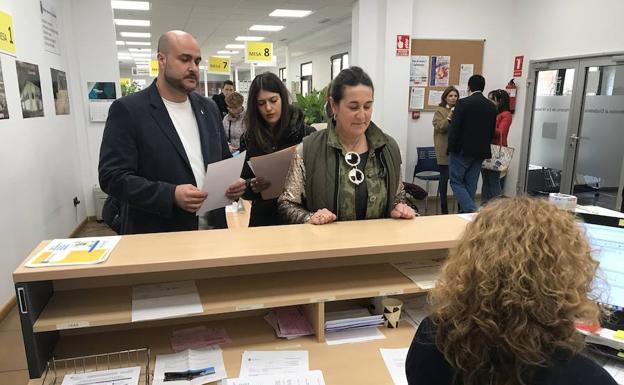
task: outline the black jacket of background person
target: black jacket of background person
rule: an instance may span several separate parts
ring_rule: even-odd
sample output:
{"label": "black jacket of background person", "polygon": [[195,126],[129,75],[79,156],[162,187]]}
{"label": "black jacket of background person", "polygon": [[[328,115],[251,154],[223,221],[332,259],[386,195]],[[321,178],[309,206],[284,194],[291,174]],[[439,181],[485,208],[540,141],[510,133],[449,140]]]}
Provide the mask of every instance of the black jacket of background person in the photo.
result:
{"label": "black jacket of background person", "polygon": [[[451,366],[436,345],[436,327],[433,321],[428,316],[419,325],[408,352],[405,364],[406,377],[409,385],[447,385],[462,384],[461,378],[458,374],[457,381],[453,380],[457,373]],[[568,353],[558,352],[545,367],[536,367],[532,378],[526,381],[527,385],[617,385],[616,381],[599,365],[591,359],[580,354],[572,355]],[[494,359],[500,360],[501,356],[497,355]]]}
{"label": "black jacket of background person", "polygon": [[223,93],[219,93],[221,94],[213,95],[212,100],[216,103],[221,115],[221,118],[225,117],[228,114],[227,105],[225,101],[225,97]]}
{"label": "black jacket of background person", "polygon": [[[198,220],[196,214],[185,211],[175,205],[175,186],[183,184],[197,184],[187,155],[154,81],[148,88],[117,100],[111,105],[105,127],[100,151],[99,170],[99,180],[102,190],[122,202],[121,221],[121,234],[129,234],[197,230]],[[219,112],[215,104],[209,99],[192,92],[188,96],[198,124],[204,166],[231,157]],[[210,223],[218,228],[227,228],[224,209],[217,209],[209,213]]]}
{"label": "black jacket of background person", "polygon": [[480,92],[476,92],[471,95],[458,101],[455,107],[449,129],[448,140],[448,153],[456,153],[468,158],[483,159],[491,158],[491,154],[490,145],[495,132],[497,107]]}
{"label": "black jacket of background person", "polygon": [[[256,141],[244,134],[241,138],[240,147],[241,152],[246,150],[246,161],[253,157],[269,154],[301,143],[304,137],[316,131],[315,129],[304,122],[304,116],[301,110],[291,105],[290,107],[290,116],[288,130],[279,134],[274,147],[270,149],[263,149]],[[249,185],[242,198],[252,201],[252,205],[249,223],[249,227],[262,226],[279,225],[284,223],[277,210],[277,199],[263,200],[260,193],[254,193]],[[256,177],[249,166],[245,161],[241,177],[247,180]]]}

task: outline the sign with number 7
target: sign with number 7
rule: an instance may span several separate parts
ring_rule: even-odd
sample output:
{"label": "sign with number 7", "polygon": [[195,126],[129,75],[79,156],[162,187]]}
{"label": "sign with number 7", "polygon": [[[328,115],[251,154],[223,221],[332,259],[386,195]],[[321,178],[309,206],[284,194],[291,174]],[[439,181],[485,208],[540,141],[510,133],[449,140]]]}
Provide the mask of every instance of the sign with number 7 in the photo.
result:
{"label": "sign with number 7", "polygon": [[217,74],[230,75],[231,69],[231,62],[229,57],[221,56],[209,56],[208,61],[208,73]]}

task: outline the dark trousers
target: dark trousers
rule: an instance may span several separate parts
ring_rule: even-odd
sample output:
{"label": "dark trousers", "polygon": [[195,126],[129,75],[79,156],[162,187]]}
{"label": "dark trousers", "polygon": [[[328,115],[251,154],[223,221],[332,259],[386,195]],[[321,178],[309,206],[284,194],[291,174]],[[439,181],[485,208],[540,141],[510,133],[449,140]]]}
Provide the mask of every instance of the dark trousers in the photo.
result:
{"label": "dark trousers", "polygon": [[440,176],[438,188],[440,198],[441,212],[443,214],[448,214],[448,201],[447,192],[449,177],[449,169],[448,165],[438,165],[439,169]]}

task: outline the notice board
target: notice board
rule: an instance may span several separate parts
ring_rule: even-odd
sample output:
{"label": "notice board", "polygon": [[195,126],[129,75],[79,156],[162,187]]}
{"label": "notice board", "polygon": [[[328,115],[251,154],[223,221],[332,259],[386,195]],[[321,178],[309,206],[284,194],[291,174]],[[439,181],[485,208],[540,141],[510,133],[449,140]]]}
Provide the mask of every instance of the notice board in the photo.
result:
{"label": "notice board", "polygon": [[[465,94],[467,79],[471,74],[482,74],[484,46],[485,40],[454,40],[432,39],[412,39],[411,54],[410,93],[410,110],[434,111],[440,101],[441,94],[447,86],[455,86],[460,92],[460,97],[466,96]],[[424,101],[417,101],[424,96]],[[422,108],[415,107],[423,104]],[[425,65],[426,69],[426,80],[425,77]]]}

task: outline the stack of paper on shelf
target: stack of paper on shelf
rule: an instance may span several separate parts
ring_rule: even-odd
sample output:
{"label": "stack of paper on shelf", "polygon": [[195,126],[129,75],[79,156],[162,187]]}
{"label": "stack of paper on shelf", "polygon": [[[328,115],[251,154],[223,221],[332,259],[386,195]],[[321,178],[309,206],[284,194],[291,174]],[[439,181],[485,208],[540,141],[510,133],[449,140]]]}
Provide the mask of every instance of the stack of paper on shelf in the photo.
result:
{"label": "stack of paper on shelf", "polygon": [[203,307],[194,281],[183,281],[179,282],[169,282],[137,286],[132,287],[132,322],[144,321],[156,319],[173,318],[188,315],[202,313]]}
{"label": "stack of paper on shelf", "polygon": [[435,284],[440,273],[441,265],[443,263],[443,259],[421,259],[417,260],[391,263],[400,272],[415,283],[420,289],[431,289],[435,287]]}
{"label": "stack of paper on shelf", "polygon": [[69,374],[65,375],[61,385],[75,385],[98,384],[133,385],[138,385],[140,377],[141,367],[126,367],[128,368],[123,368],[108,370],[97,371],[82,373]]}
{"label": "stack of paper on shelf", "polygon": [[408,295],[401,297],[403,304],[401,316],[401,319],[406,321],[413,325],[416,329],[424,318],[428,316],[430,312],[430,310],[427,304],[427,295],[422,293],[418,294]]}
{"label": "stack of paper on shelf", "polygon": [[222,352],[218,345],[195,350],[190,349],[178,353],[163,355],[157,355],[154,372],[153,385],[167,385],[171,384],[180,385],[199,385],[217,381],[227,378]]}
{"label": "stack of paper on shelf", "polygon": [[265,316],[265,320],[273,327],[278,337],[290,339],[302,336],[314,334],[314,330],[304,313],[302,306],[292,306],[273,309]]}
{"label": "stack of paper on shelf", "polygon": [[363,308],[333,312],[328,312],[326,315],[326,319],[325,328],[327,332],[334,332],[344,330],[346,329],[361,328],[380,325],[384,323],[383,315],[371,315],[367,309]]}
{"label": "stack of paper on shelf", "polygon": [[231,342],[231,340],[224,328],[208,328],[205,326],[199,326],[195,327],[189,328],[174,331],[171,340],[171,345],[174,352],[179,352],[188,349],[197,349],[214,345],[218,345]]}
{"label": "stack of paper on shelf", "polygon": [[239,378],[227,380],[227,385],[324,385],[324,379],[320,370],[309,371],[309,356],[308,351],[245,351],[242,356],[240,374]]}

